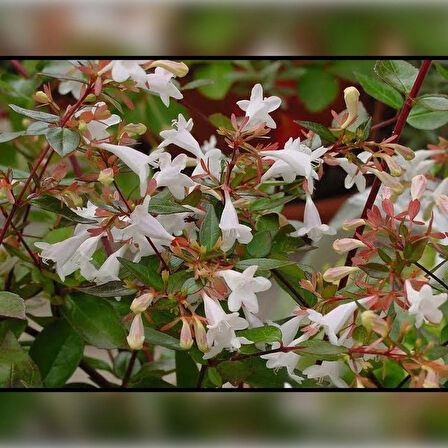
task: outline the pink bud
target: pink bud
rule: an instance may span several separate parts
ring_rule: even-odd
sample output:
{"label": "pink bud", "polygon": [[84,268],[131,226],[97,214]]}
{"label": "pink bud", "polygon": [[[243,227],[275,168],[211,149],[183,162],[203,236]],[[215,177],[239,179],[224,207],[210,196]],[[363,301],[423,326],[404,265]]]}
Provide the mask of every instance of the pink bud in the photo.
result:
{"label": "pink bud", "polygon": [[393,193],[392,189],[390,187],[384,186],[383,187],[381,191],[381,198],[384,200],[389,199],[392,197]]}
{"label": "pink bud", "polygon": [[447,218],[448,216],[448,196],[443,194],[442,193],[436,200],[436,202],[437,206],[443,215],[444,214]]}
{"label": "pink bud", "polygon": [[361,313],[361,321],[363,326],[369,331],[373,331],[383,337],[386,337],[389,331],[387,322],[374,312],[375,311],[368,310]]}
{"label": "pink bud", "polygon": [[364,226],[366,223],[364,219],[350,219],[352,220],[347,220],[343,222],[342,229],[345,230],[352,230],[356,229],[361,226]]}
{"label": "pink bud", "polygon": [[411,188],[411,195],[413,200],[418,199],[419,199],[425,190],[427,185],[427,180],[425,176],[421,174],[416,176],[412,179]]}
{"label": "pink bud", "polygon": [[323,275],[323,278],[326,282],[333,283],[337,284],[341,279],[359,270],[359,268],[354,266],[350,267],[346,266],[339,266],[341,267],[336,267],[328,269]]}
{"label": "pink bud", "polygon": [[182,317],[182,327],[180,337],[180,345],[183,349],[187,350],[191,348],[193,344],[193,340],[190,326],[186,319]]}
{"label": "pink bud", "polygon": [[129,347],[133,350],[138,350],[142,349],[145,338],[144,333],[144,329],[141,314],[137,314],[134,318],[131,325],[129,334],[127,338],[127,343],[128,341]]}
{"label": "pink bud", "polygon": [[362,241],[352,238],[340,238],[342,239],[338,239],[333,242],[333,247],[336,252],[340,254],[345,253],[352,250],[353,249],[361,248],[362,247],[366,247],[366,246]]}
{"label": "pink bud", "polygon": [[384,155],[383,159],[384,159],[389,169],[390,174],[395,177],[399,177],[402,173],[402,169],[395,159],[387,155]]}
{"label": "pink bud", "polygon": [[131,311],[137,314],[140,313],[144,312],[152,302],[153,298],[154,298],[153,294],[149,293],[141,295],[137,298],[134,299],[130,306]]}
{"label": "pink bud", "polygon": [[210,350],[207,342],[206,332],[204,327],[202,323],[199,318],[195,316],[193,321],[194,331],[196,343],[199,349],[200,350],[205,353],[209,351]]}

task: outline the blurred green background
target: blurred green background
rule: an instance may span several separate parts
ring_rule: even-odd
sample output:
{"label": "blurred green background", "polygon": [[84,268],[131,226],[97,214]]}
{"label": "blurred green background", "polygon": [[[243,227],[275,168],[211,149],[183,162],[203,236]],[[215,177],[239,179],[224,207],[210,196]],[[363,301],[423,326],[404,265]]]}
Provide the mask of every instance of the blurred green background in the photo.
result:
{"label": "blurred green background", "polygon": [[[187,6],[178,2],[154,3],[80,0],[76,2],[22,1],[3,0],[0,5],[0,51],[4,56],[42,55],[268,55],[326,55],[448,55],[448,6],[439,2],[412,2],[402,1],[374,4],[370,2],[294,2],[271,2],[241,4],[232,2],[225,7],[207,4]],[[448,395],[441,393],[230,393],[23,393],[4,392],[0,396],[0,442],[53,445],[71,442],[107,442],[156,444],[160,441],[210,444],[224,441],[242,443],[262,441],[266,443],[340,443],[343,447],[348,443],[376,444],[385,440],[407,445],[442,441],[448,439]]]}

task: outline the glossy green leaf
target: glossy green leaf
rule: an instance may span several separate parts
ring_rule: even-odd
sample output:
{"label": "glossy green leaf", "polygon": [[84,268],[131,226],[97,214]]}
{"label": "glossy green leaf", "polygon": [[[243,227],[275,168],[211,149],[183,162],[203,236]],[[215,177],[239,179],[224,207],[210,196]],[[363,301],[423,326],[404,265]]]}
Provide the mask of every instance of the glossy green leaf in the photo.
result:
{"label": "glossy green leaf", "polygon": [[402,60],[379,60],[375,66],[375,72],[383,81],[395,88],[401,92],[406,93],[410,92],[414,83],[418,73],[418,69],[411,64]]}
{"label": "glossy green leaf", "polygon": [[233,67],[231,61],[220,60],[222,61],[217,61],[209,62],[195,71],[194,76],[195,80],[202,79],[207,79],[213,81],[213,84],[199,87],[199,90],[201,94],[210,99],[216,100],[220,100],[224,98],[232,85],[232,81],[226,77],[228,74],[233,72]]}
{"label": "glossy green leaf", "polygon": [[343,355],[348,353],[348,349],[343,346],[336,346],[327,341],[317,340],[312,340],[310,341],[305,341],[299,344],[301,348],[296,352],[299,354],[304,354],[309,355],[321,360],[326,360],[330,361],[339,359]]}
{"label": "glossy green leaf", "polygon": [[47,130],[46,135],[47,140],[53,150],[59,154],[62,157],[69,154],[75,150],[78,146],[80,142],[80,135],[78,132],[65,128],[57,127],[55,128],[51,128]]}
{"label": "glossy green leaf", "polygon": [[332,143],[336,142],[337,138],[336,137],[328,128],[318,123],[307,121],[296,120],[295,123],[296,123],[305,128],[316,133],[318,135],[324,140],[328,141],[328,142]]}
{"label": "glossy green leaf", "polygon": [[426,130],[432,130],[437,129],[442,126],[448,123],[448,111],[436,111],[427,109],[418,103],[412,108],[412,109],[408,117],[407,122],[408,124],[417,129]]}
{"label": "glossy green leaf", "polygon": [[299,78],[297,82],[298,86],[298,93],[299,97],[307,109],[311,112],[318,112],[325,109],[336,99],[339,89],[338,83],[333,75],[320,69],[310,68],[304,75]]}
{"label": "glossy green leaf", "polygon": [[164,347],[172,350],[176,350],[183,351],[184,349],[180,346],[179,341],[175,338],[167,334],[154,329],[153,327],[145,326],[144,330],[145,334],[145,339],[147,343]]}
{"label": "glossy green leaf", "polygon": [[243,330],[238,331],[237,333],[239,337],[244,337],[255,343],[264,342],[278,342],[282,340],[282,332],[278,327],[270,325],[265,326]]}
{"label": "glossy green leaf", "polygon": [[120,281],[112,281],[101,285],[83,286],[76,288],[81,292],[86,294],[93,295],[99,297],[119,297],[131,295],[135,294],[137,290],[126,288],[124,284]]}
{"label": "glossy green leaf", "polygon": [[175,355],[176,367],[176,383],[178,388],[193,388],[197,386],[198,376],[199,373],[196,364],[191,357],[188,352],[176,351]]}
{"label": "glossy green leaf", "polygon": [[203,221],[199,231],[199,240],[201,245],[205,246],[208,250],[212,249],[218,240],[220,235],[219,222],[214,209],[211,205],[208,208],[207,213]]}
{"label": "glossy green leaf", "polygon": [[404,101],[402,95],[394,88],[384,82],[373,76],[367,75],[360,73],[356,73],[358,80],[365,91],[368,94],[379,101],[395,109],[400,109],[402,106]]}
{"label": "glossy green leaf", "polygon": [[159,291],[163,290],[163,281],[160,275],[155,271],[148,266],[142,265],[144,264],[135,263],[120,257],[117,258],[123,266],[138,279],[145,285],[154,287],[155,289]]}
{"label": "glossy green leaf", "polygon": [[294,261],[272,259],[266,258],[252,258],[250,259],[241,260],[234,266],[238,269],[243,270],[251,266],[256,265],[258,266],[258,270],[268,270],[275,269],[294,264]]}
{"label": "glossy green leaf", "polygon": [[49,123],[59,123],[60,117],[56,115],[47,113],[45,112],[27,109],[17,106],[13,104],[9,104],[9,107],[14,110],[18,114],[26,116],[35,120],[43,121]]}
{"label": "glossy green leaf", "polygon": [[272,245],[272,241],[271,232],[264,230],[266,231],[257,232],[253,237],[251,241],[247,244],[246,249],[249,255],[253,257],[261,258],[266,256],[270,253]]}
{"label": "glossy green leaf", "polygon": [[2,291],[0,294],[0,317],[6,317],[20,319],[26,319],[25,312],[25,303],[23,299],[19,295],[6,291]]}
{"label": "glossy green leaf", "polygon": [[429,110],[436,111],[448,111],[448,95],[436,94],[427,94],[429,95],[424,95],[417,98],[416,102],[424,108]]}

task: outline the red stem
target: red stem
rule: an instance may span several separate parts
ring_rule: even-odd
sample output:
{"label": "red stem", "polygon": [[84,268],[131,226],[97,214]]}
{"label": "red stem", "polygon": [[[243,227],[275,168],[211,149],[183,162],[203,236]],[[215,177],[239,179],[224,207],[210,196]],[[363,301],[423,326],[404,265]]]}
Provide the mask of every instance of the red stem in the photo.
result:
{"label": "red stem", "polygon": [[18,60],[9,60],[9,62],[20,74],[26,78],[28,78],[30,77],[30,73],[26,70]]}
{"label": "red stem", "polygon": [[[399,140],[409,114],[412,108],[414,100],[419,91],[432,62],[431,60],[424,60],[421,66],[412,88],[401,110],[391,136],[395,137],[392,141],[396,142]],[[378,177],[375,178],[361,215],[361,219],[367,218],[367,213],[374,205],[381,183]],[[355,249],[348,253],[345,264],[345,266],[352,266],[354,257],[357,250]],[[354,233],[353,238],[358,239],[363,233],[365,226],[363,225],[357,228]],[[339,289],[345,287],[348,280],[348,276],[342,279],[339,285]],[[382,168],[385,169],[386,165],[383,160],[382,164]]]}

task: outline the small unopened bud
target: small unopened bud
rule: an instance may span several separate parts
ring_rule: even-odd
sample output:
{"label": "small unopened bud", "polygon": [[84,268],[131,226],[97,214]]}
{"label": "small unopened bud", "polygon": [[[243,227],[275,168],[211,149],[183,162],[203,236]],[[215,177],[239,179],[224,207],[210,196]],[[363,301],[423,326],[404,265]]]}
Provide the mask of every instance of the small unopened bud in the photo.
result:
{"label": "small unopened bud", "polygon": [[361,226],[364,226],[366,223],[364,219],[350,219],[352,220],[348,220],[344,221],[343,226],[342,224],[342,229],[347,231],[348,230],[353,230]]}
{"label": "small unopened bud", "polygon": [[152,293],[146,293],[134,299],[130,306],[131,311],[136,314],[144,312],[152,302],[154,297]]}
{"label": "small unopened bud", "polygon": [[142,349],[145,338],[144,335],[144,329],[141,314],[137,314],[134,318],[131,325],[129,334],[127,340],[129,347],[133,350],[138,350]]}
{"label": "small unopened bud", "polygon": [[414,159],[415,155],[415,152],[411,149],[405,146],[398,144],[389,143],[386,146],[392,149],[399,154],[406,160],[410,160]]}
{"label": "small unopened bud", "polygon": [[394,158],[387,155],[384,155],[383,159],[384,159],[389,169],[391,176],[396,177],[400,176],[402,173],[402,169],[401,167]]}
{"label": "small unopened bud", "polygon": [[412,200],[419,199],[425,190],[427,185],[427,180],[425,176],[421,174],[416,176],[412,179],[411,188],[411,194]]}
{"label": "small unopened bud", "polygon": [[359,270],[359,268],[354,266],[350,267],[346,266],[339,266],[341,267],[336,267],[328,269],[323,275],[323,278],[326,282],[333,283],[337,284],[341,279]]}
{"label": "small unopened bud", "polygon": [[186,319],[182,317],[182,327],[180,337],[180,345],[183,349],[187,350],[191,348],[193,344],[193,340],[190,326]]}
{"label": "small unopened bud", "polygon": [[373,311],[368,310],[361,313],[361,321],[363,326],[369,331],[373,331],[383,337],[387,336],[389,330],[387,322],[379,316]]}
{"label": "small unopened bud", "polygon": [[183,77],[188,73],[189,69],[187,65],[186,65],[182,62],[178,62],[167,60],[157,60],[152,62],[149,66],[149,68],[157,67],[161,67],[179,77]]}
{"label": "small unopened bud", "polygon": [[70,198],[75,207],[81,207],[83,204],[83,200],[79,195],[74,192],[70,191],[69,191],[65,193],[66,196]]}
{"label": "small unopened bud", "polygon": [[352,250],[355,249],[365,247],[367,246],[361,241],[353,238],[340,238],[342,239],[338,239],[333,242],[333,248],[338,254],[342,254]]}
{"label": "small unopened bud", "polygon": [[386,186],[382,186],[381,191],[381,196],[382,200],[390,200],[393,195],[393,191],[390,187]]}
{"label": "small unopened bud", "polygon": [[146,133],[147,129],[147,127],[142,123],[129,123],[122,129],[122,133],[126,133],[130,135],[142,135]]}
{"label": "small unopened bud", "polygon": [[161,277],[163,281],[164,284],[166,285],[168,281],[170,273],[168,272],[170,271],[164,270],[161,273]]}
{"label": "small unopened bud", "polygon": [[395,179],[388,173],[384,171],[380,171],[374,168],[370,167],[366,167],[366,170],[372,173],[377,177],[378,177],[383,184],[391,188],[394,192],[399,193],[403,192],[403,187],[400,182],[399,182]]}
{"label": "small unopened bud", "polygon": [[196,167],[196,166],[201,164],[201,163],[200,159],[196,159],[191,157],[187,157],[186,166],[187,167]]}
{"label": "small unopened bud", "polygon": [[85,102],[95,102],[97,98],[94,94],[90,93],[90,95],[89,93],[85,99]]}
{"label": "small unopened bud", "polygon": [[347,118],[343,124],[341,125],[341,129],[344,129],[354,122],[358,115],[358,109],[360,92],[354,87],[352,86],[344,89],[344,98],[348,114]]}
{"label": "small unopened bud", "polygon": [[45,92],[41,91],[37,91],[33,96],[33,98],[37,101],[41,103],[49,103],[50,100],[48,96]]}
{"label": "small unopened bud", "polygon": [[447,217],[448,217],[448,196],[443,194],[439,196],[438,196],[436,200],[436,204],[441,213]]}
{"label": "small unopened bud", "polygon": [[198,348],[204,353],[209,351],[209,347],[207,342],[206,331],[202,323],[199,318],[195,316],[193,322],[194,331],[196,343]]}
{"label": "small unopened bud", "polygon": [[84,132],[86,129],[87,131],[87,125],[85,121],[81,120],[80,119],[78,126],[79,131]]}
{"label": "small unopened bud", "polygon": [[114,172],[112,168],[108,168],[101,170],[98,176],[98,181],[102,184],[107,186],[112,184],[114,180]]}

